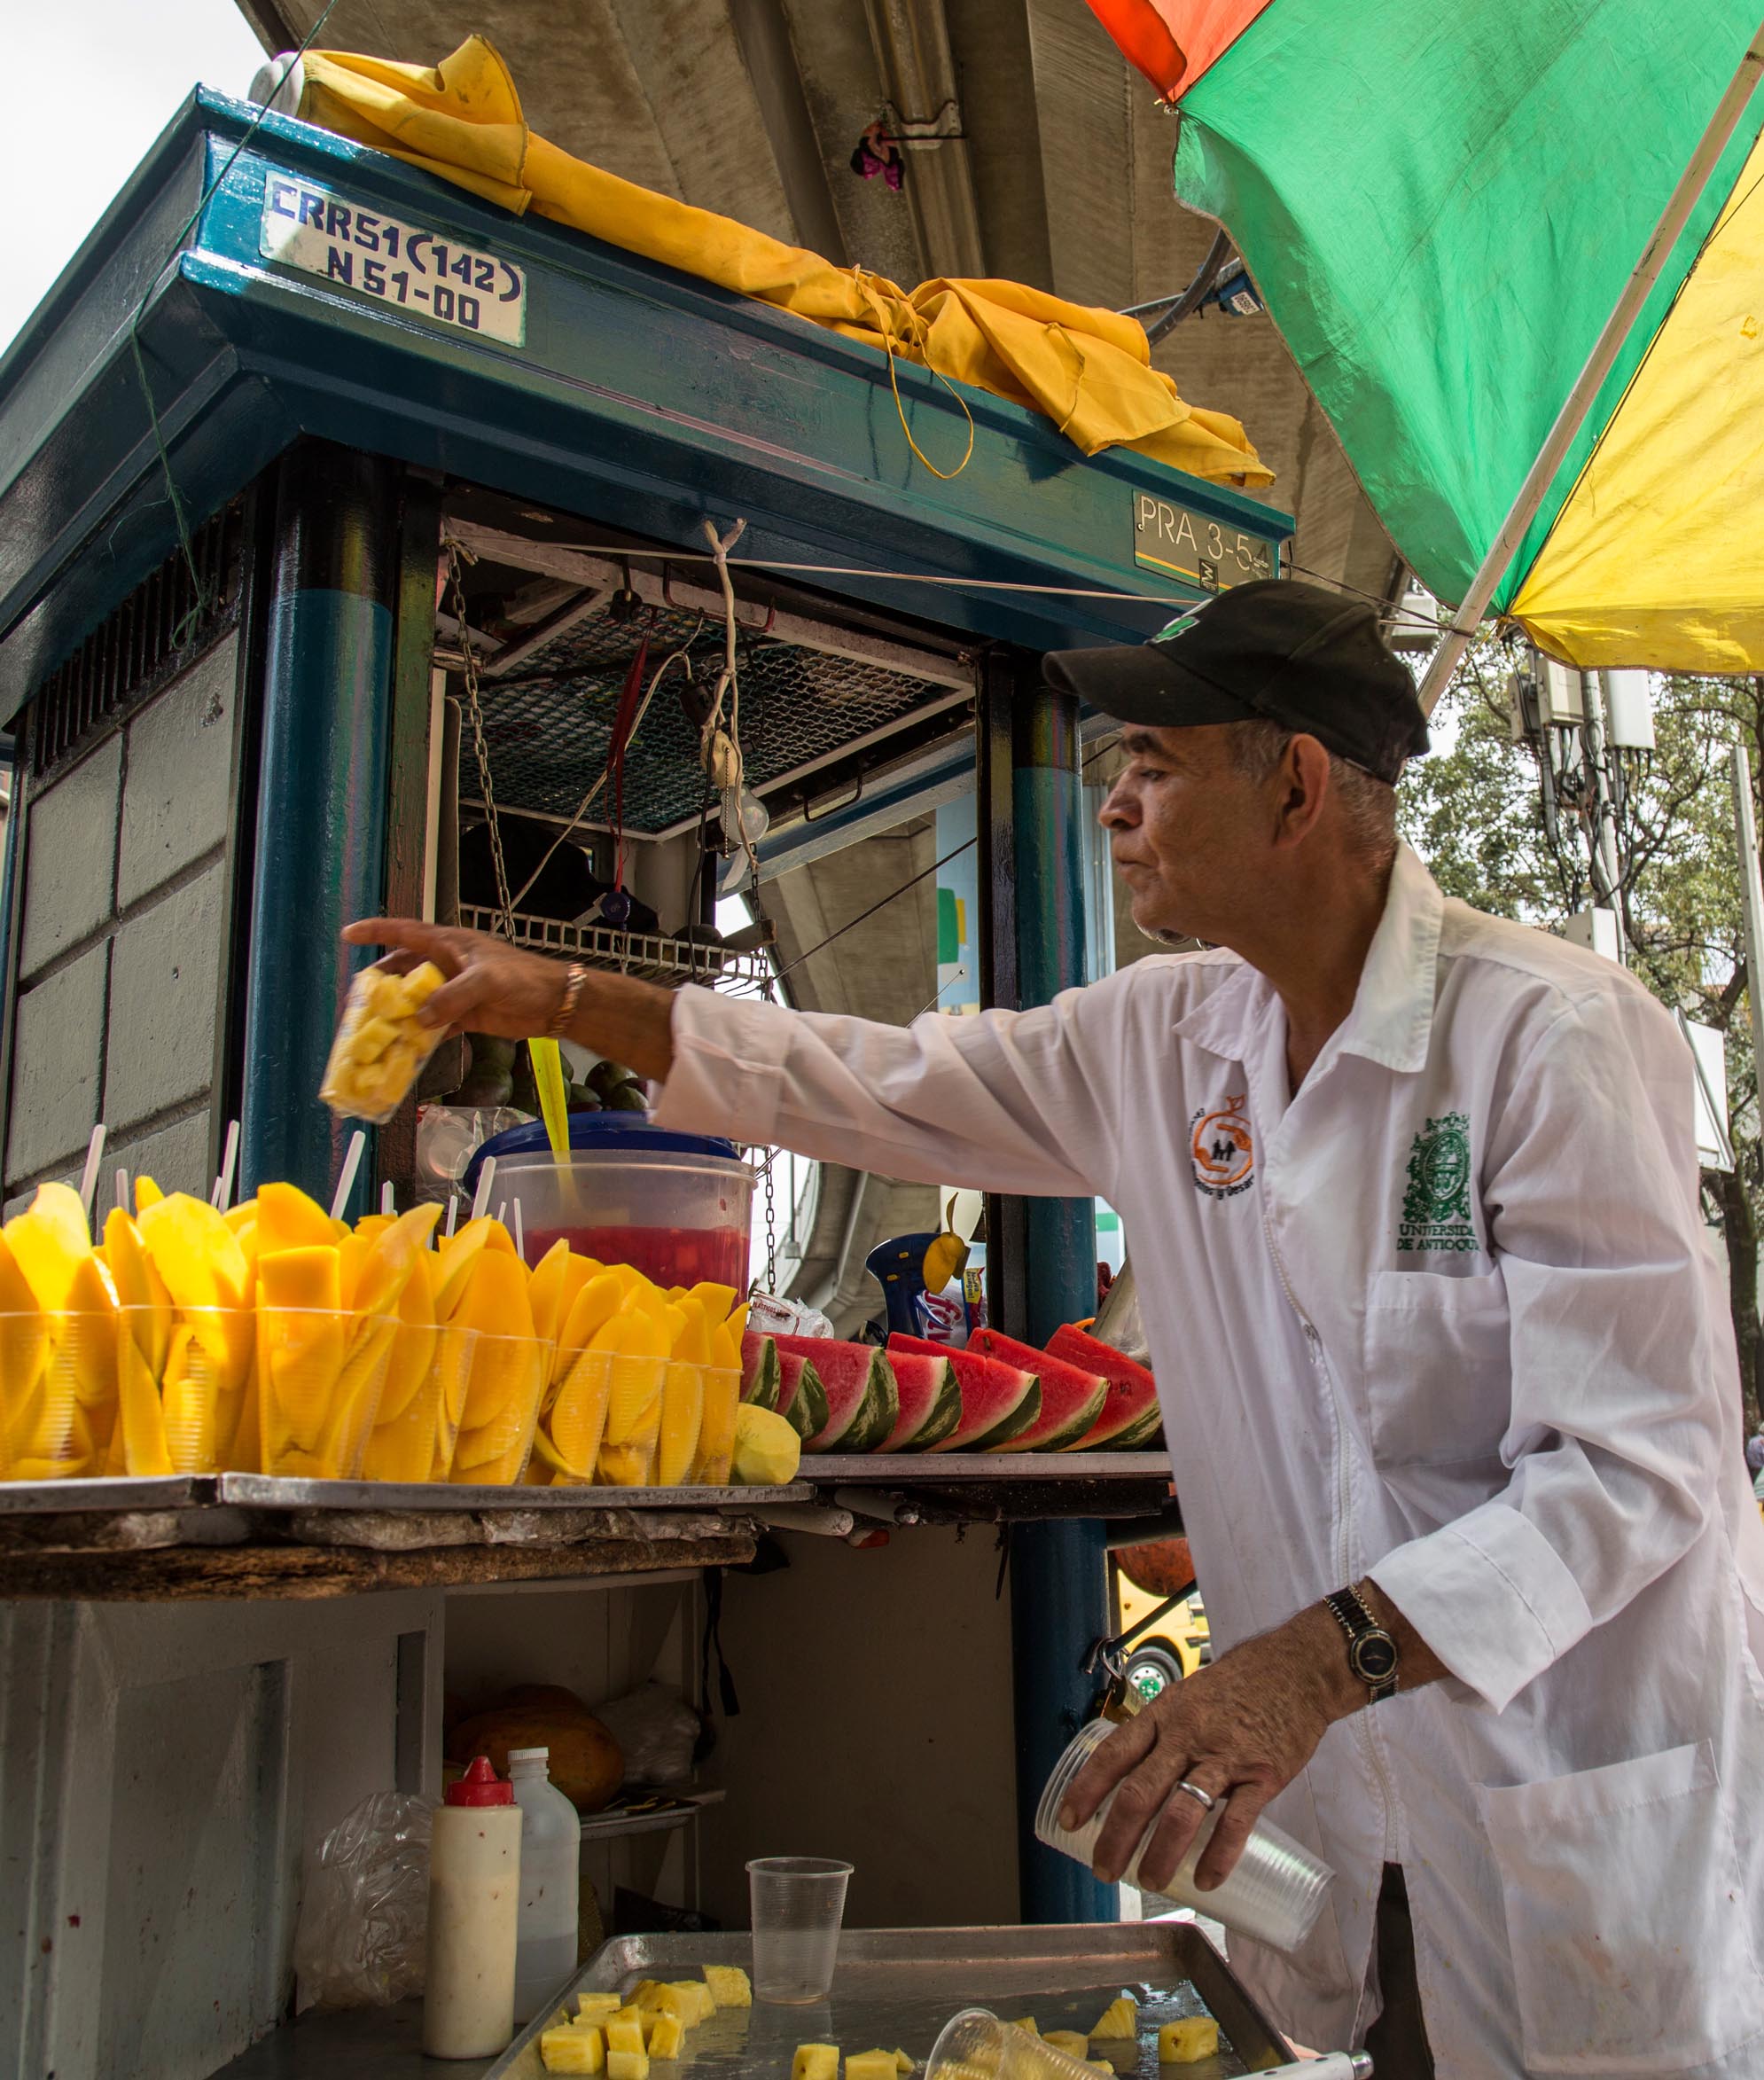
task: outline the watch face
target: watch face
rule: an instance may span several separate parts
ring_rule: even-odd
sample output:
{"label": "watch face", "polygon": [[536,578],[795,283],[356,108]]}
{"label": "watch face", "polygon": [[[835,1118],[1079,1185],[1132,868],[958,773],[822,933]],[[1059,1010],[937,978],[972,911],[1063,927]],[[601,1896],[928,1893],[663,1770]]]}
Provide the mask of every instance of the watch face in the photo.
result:
{"label": "watch face", "polygon": [[1356,1674],[1370,1685],[1378,1685],[1387,1680],[1395,1673],[1398,1657],[1395,1644],[1389,1635],[1380,1630],[1361,1635],[1352,1645],[1352,1658]]}

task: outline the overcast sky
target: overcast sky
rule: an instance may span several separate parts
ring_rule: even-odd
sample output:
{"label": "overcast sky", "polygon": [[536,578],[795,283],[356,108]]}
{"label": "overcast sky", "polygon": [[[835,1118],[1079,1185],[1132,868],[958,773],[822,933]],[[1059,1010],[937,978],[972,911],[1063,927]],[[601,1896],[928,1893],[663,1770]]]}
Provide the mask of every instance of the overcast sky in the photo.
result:
{"label": "overcast sky", "polygon": [[0,132],[0,168],[9,201],[0,284],[0,352],[4,350],[189,92],[198,82],[242,97],[263,56],[233,0],[36,0],[13,10],[7,41],[8,72],[14,83]]}

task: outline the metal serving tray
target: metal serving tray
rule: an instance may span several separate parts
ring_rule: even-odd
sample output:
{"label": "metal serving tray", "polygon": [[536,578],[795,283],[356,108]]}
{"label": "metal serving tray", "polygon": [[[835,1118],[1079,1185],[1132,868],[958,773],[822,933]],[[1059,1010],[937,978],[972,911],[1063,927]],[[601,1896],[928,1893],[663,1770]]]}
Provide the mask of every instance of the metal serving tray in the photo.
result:
{"label": "metal serving tray", "polygon": [[[1222,2053],[1189,2068],[1198,2080],[1257,2072],[1291,2059],[1291,2050],[1232,1975],[1221,1955],[1192,1923],[1162,1922],[844,1932],[832,1993],[826,2003],[721,2011],[688,2037],[690,2060],[657,2062],[654,2080],[788,2080],[793,2048],[804,2041],[836,2044],[847,2052],[902,2048],[922,2065],[945,2022],[964,2007],[987,2007],[1009,2021],[1031,2014],[1042,2029],[1088,2029],[1123,1990],[1140,2004],[1137,2042],[1092,2045],[1092,2057],[1107,2057],[1120,2080],[1158,2080],[1157,2033],[1161,2023],[1209,2012],[1222,2027]],[[633,1935],[607,1942],[485,2076],[485,2080],[545,2080],[538,2037],[575,2009],[578,1991],[628,1991],[639,1979],[697,1977],[706,1963],[751,1965],[751,1938],[737,1934]]]}

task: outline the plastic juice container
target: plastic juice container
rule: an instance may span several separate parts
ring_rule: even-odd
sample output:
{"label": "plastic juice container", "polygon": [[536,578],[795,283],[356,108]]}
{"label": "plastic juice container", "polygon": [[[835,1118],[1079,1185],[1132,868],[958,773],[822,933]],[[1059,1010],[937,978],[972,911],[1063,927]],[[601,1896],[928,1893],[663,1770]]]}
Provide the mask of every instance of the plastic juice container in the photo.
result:
{"label": "plastic juice container", "polygon": [[524,1818],[510,1782],[497,1778],[487,1756],[475,1757],[461,1780],[449,1787],[433,1820],[423,2045],[425,2055],[443,2059],[484,2059],[502,2053],[512,2037]]}
{"label": "plastic juice container", "polygon": [[574,1803],[549,1780],[549,1750],[543,1747],[509,1750],[510,1779],[522,1818],[520,1891],[515,1974],[515,2021],[528,2021],[575,1969],[578,1951],[581,1820]]}

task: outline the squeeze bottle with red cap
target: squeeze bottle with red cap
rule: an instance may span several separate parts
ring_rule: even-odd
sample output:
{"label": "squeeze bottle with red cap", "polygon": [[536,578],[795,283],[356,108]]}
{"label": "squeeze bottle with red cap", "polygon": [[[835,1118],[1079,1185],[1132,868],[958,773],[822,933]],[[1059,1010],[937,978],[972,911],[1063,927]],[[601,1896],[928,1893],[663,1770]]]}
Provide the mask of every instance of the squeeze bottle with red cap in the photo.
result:
{"label": "squeeze bottle with red cap", "polygon": [[461,1779],[446,1789],[443,1805],[434,1812],[432,1842],[423,2045],[426,2056],[444,2059],[486,2058],[502,2052],[512,2037],[516,1954],[520,1895],[521,1813],[509,1782],[497,1778],[487,1756],[475,1757]]}

